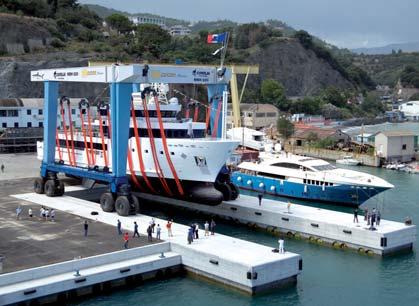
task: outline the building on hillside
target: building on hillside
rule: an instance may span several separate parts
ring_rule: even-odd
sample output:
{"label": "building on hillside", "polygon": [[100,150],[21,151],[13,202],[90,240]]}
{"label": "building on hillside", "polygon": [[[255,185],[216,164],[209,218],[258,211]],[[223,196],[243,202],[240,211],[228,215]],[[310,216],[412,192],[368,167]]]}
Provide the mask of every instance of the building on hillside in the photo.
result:
{"label": "building on hillside", "polygon": [[[43,127],[43,122],[44,118],[43,111],[43,107],[44,99],[32,98],[24,99],[0,99],[0,129],[15,128],[26,128]],[[75,127],[81,127],[78,104],[81,99],[70,99],[71,110],[73,123]],[[61,122],[60,115],[57,113],[58,122]],[[67,105],[65,105],[65,112],[67,112]],[[66,116],[68,122],[68,117]]]}
{"label": "building on hillside", "polygon": [[175,25],[171,27],[170,26],[169,32],[171,36],[176,37],[182,36],[186,36],[191,34],[191,29],[183,25]]}
{"label": "building on hillside", "polygon": [[403,117],[407,119],[408,120],[415,121],[419,121],[419,101],[410,101],[399,105],[399,108],[398,108],[401,113],[403,113]]}
{"label": "building on hillside", "polygon": [[351,141],[351,137],[347,134],[338,129],[323,128],[319,128],[311,126],[301,128],[296,128],[293,135],[290,137],[289,144],[293,146],[303,146],[307,145],[312,141],[328,138],[333,139],[337,145],[344,147],[348,145]]}
{"label": "building on hillside", "polygon": [[386,162],[410,162],[414,158],[415,154],[415,140],[417,143],[417,137],[414,133],[406,131],[386,131],[380,132],[375,136],[375,148],[377,156]]}
{"label": "building on hillside", "polygon": [[371,134],[373,133],[362,133],[364,134],[360,134],[354,137],[354,140],[359,143],[368,144],[374,143],[375,139],[375,135],[378,133]]}
{"label": "building on hillside", "polygon": [[164,18],[156,17],[151,17],[147,15],[134,15],[136,16],[131,16],[127,17],[131,20],[132,23],[136,25],[145,24],[152,24],[157,25],[166,30],[167,30],[167,27],[165,23],[165,19]]}
{"label": "building on hillside", "polygon": [[[267,127],[272,126],[276,127],[279,115],[279,111],[274,105],[268,104],[260,104],[240,103],[240,114],[242,122],[242,126],[253,129],[259,129]],[[233,121],[232,110],[232,105],[230,104],[228,105],[227,120],[227,127],[228,129],[232,128]]]}

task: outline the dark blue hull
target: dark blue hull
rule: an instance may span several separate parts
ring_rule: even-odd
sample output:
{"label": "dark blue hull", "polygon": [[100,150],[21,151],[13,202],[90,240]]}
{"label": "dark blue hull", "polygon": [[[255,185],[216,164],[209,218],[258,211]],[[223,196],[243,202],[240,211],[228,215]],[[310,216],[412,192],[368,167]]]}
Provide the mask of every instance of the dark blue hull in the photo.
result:
{"label": "dark blue hull", "polygon": [[376,195],[388,189],[386,188],[375,188],[346,185],[323,186],[315,185],[309,185],[260,176],[255,176],[233,171],[231,178],[232,182],[242,189],[251,190],[257,192],[261,192],[276,196],[279,196],[295,198],[312,201],[329,202],[339,205],[350,206],[359,206],[367,200]]}

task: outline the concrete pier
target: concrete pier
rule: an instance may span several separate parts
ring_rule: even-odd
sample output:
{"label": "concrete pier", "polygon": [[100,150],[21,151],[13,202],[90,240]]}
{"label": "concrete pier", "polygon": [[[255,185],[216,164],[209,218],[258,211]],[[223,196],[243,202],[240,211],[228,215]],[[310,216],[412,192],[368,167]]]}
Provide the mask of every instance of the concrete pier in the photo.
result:
{"label": "concrete pier", "polygon": [[137,193],[138,198],[195,211],[217,216],[240,223],[267,229],[269,232],[285,234],[290,237],[298,237],[305,238],[314,243],[332,246],[336,248],[350,248],[364,254],[374,254],[382,256],[404,250],[411,250],[416,234],[416,226],[382,219],[379,226],[375,226],[375,230],[371,230],[362,216],[358,216],[359,223],[354,223],[352,214],[317,208],[302,205],[292,204],[288,213],[287,203],[268,199],[263,199],[261,207],[258,203],[258,198],[241,194],[237,200],[225,202],[217,206],[208,206],[154,195]]}
{"label": "concrete pier", "polygon": [[[172,224],[173,237],[169,237],[165,227],[167,220],[155,219],[156,224],[160,224],[162,231],[161,238],[169,243],[170,251],[181,256],[181,265],[188,271],[238,289],[245,292],[252,294],[290,284],[295,283],[302,268],[302,261],[300,255],[288,252],[282,254],[273,252],[271,248],[253,243],[218,234],[205,237],[202,228],[200,232],[200,238],[189,245],[187,241],[187,235],[188,227],[177,223]],[[52,198],[33,193],[12,196],[18,199],[49,207],[85,218],[110,225],[116,226],[117,219],[121,220],[123,230],[132,230],[134,220],[139,224],[140,234],[146,235],[146,229],[152,217],[141,215],[122,217],[114,213],[106,213],[101,211],[99,204],[69,196],[65,196],[58,198]],[[79,187],[67,187],[67,192],[79,189]]]}

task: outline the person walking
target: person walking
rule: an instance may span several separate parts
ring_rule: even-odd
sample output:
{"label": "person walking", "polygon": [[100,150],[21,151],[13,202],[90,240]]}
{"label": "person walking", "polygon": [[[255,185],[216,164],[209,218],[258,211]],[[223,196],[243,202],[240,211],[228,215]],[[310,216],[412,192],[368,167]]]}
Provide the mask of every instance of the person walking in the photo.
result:
{"label": "person walking", "polygon": [[1,170],[1,172],[4,173],[5,166],[3,165],[5,164],[1,164],[1,168],[0,166]]}
{"label": "person walking", "polygon": [[87,220],[84,222],[84,236],[87,237],[88,235],[88,228],[89,226]]}
{"label": "person walking", "polygon": [[44,212],[44,208],[42,205],[41,207],[39,215],[39,217],[42,221],[45,215]]}
{"label": "person walking", "polygon": [[121,229],[122,225],[120,220],[118,218],[117,223],[117,227],[118,235],[122,235],[122,230]]}
{"label": "person walking", "polygon": [[31,208],[29,208],[28,213],[29,217],[32,218],[33,216],[33,212]]}
{"label": "person walking", "polygon": [[152,227],[150,224],[147,229],[148,239],[149,242],[152,242]]}
{"label": "person walking", "polygon": [[263,194],[261,193],[258,194],[259,205],[260,207],[262,202],[263,196]]}
{"label": "person walking", "polygon": [[354,213],[354,217],[353,222],[356,223],[354,222],[358,223],[358,210],[359,209],[355,208]]}
{"label": "person walking", "polygon": [[56,214],[54,209],[51,209],[50,214],[50,220],[53,222],[55,222],[55,214]]}
{"label": "person walking", "polygon": [[205,232],[205,236],[209,236],[209,225],[208,221],[205,221],[204,228]]}
{"label": "person walking", "polygon": [[381,215],[380,211],[378,210],[377,210],[376,225],[379,226],[380,225]]}
{"label": "person walking", "polygon": [[289,215],[291,212],[291,203],[292,202],[288,201],[287,206],[287,211]]}
{"label": "person walking", "polygon": [[16,219],[19,220],[20,220],[20,216],[23,210],[20,205],[16,208]]}
{"label": "person walking", "polygon": [[155,225],[155,220],[153,217],[150,222],[151,230],[152,228],[152,233],[154,233]]}
{"label": "person walking", "polygon": [[364,210],[364,221],[368,221],[368,208],[367,206]]}
{"label": "person walking", "polygon": [[129,236],[128,232],[125,232],[123,236],[124,244],[124,248],[127,249],[128,249],[129,240]]}
{"label": "person walking", "polygon": [[375,208],[374,208],[371,214],[371,224],[370,228],[371,230],[375,230],[374,224],[376,220],[376,212]]}
{"label": "person walking", "polygon": [[49,212],[50,214],[48,207],[45,211],[45,221],[48,221],[49,216]]}
{"label": "person walking", "polygon": [[199,239],[199,226],[197,222],[194,226],[195,239]]}
{"label": "person walking", "polygon": [[193,241],[193,230],[191,226],[188,230],[187,238],[188,244],[191,244]]}
{"label": "person walking", "polygon": [[159,240],[161,239],[161,228],[159,224],[157,224],[156,233],[156,239]]}
{"label": "person walking", "polygon": [[134,232],[132,238],[133,236],[133,238],[137,236],[138,237],[140,237],[140,235],[138,231],[138,225],[136,221],[134,221]]}
{"label": "person walking", "polygon": [[166,227],[168,232],[168,237],[173,237],[172,230],[172,220],[168,220],[167,225],[166,223]]}
{"label": "person walking", "polygon": [[212,235],[216,234],[215,233],[215,230],[216,224],[214,220],[212,218],[210,225],[211,236]]}

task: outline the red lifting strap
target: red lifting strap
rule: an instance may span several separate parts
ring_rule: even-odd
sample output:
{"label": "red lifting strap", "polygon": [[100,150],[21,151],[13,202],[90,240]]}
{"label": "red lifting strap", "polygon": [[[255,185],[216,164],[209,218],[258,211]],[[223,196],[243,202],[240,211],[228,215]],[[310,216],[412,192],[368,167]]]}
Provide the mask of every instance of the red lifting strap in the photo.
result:
{"label": "red lifting strap", "polygon": [[142,187],[137,178],[135,173],[133,164],[131,147],[129,145],[128,148],[128,163],[131,175],[132,180],[135,186],[141,190],[143,192],[145,192],[144,188]]}
{"label": "red lifting strap", "polygon": [[143,105],[145,118],[149,137],[150,142],[150,146],[155,166],[156,172],[162,185],[166,192],[169,196],[173,196],[172,192],[171,192],[165,179],[159,162],[156,150],[155,145],[154,137],[150,121],[147,105],[146,96],[143,100]]}
{"label": "red lifting strap", "polygon": [[199,105],[200,104],[195,103],[194,116],[194,117],[193,121],[196,122],[198,121]]}
{"label": "red lifting strap", "polygon": [[206,132],[208,132],[209,125],[210,119],[211,109],[210,104],[207,108],[206,113],[206,121],[205,119],[206,127]]}
{"label": "red lifting strap", "polygon": [[91,161],[93,166],[95,166],[95,154],[93,140],[93,131],[91,123],[91,119],[90,110],[89,108],[87,109],[88,125],[90,140],[90,145]]}
{"label": "red lifting strap", "polygon": [[218,103],[217,111],[215,119],[212,133],[212,137],[216,137],[218,129],[219,117],[220,117],[221,109],[222,104],[220,100]]}
{"label": "red lifting strap", "polygon": [[156,193],[149,180],[144,169],[144,165],[142,153],[141,142],[138,131],[138,126],[136,117],[135,112],[133,101],[131,101],[131,117],[133,122],[134,136],[135,134],[137,152],[138,156],[138,159],[142,176],[147,186],[152,193]]}
{"label": "red lifting strap", "polygon": [[58,136],[59,132],[58,127],[56,130],[56,144],[59,156],[59,160],[62,161],[63,161],[62,153],[59,140]]}
{"label": "red lifting strap", "polygon": [[159,102],[157,96],[155,96],[156,113],[157,115],[160,131],[163,146],[166,157],[168,163],[177,186],[179,194],[182,196],[184,195],[184,192],[181,184],[179,180],[178,176],[171,159],[167,144],[167,141],[161,115]]}
{"label": "red lifting strap", "polygon": [[90,156],[88,150],[88,146],[86,132],[85,128],[84,119],[83,109],[80,104],[79,106],[81,122],[81,126],[84,142],[85,151],[88,163],[88,167],[92,166],[91,165]]}
{"label": "red lifting strap", "polygon": [[70,100],[68,99],[67,98],[68,113],[69,119],[70,135],[71,143],[72,157],[74,165],[76,166],[77,162],[76,163],[75,150],[74,141],[73,128],[73,124],[71,110]]}
{"label": "red lifting strap", "polygon": [[105,146],[105,138],[104,133],[102,120],[102,116],[100,112],[100,110],[98,107],[98,115],[100,135],[101,139],[102,149],[104,157],[105,166],[108,167],[108,163],[107,150]]}
{"label": "red lifting strap", "polygon": [[72,157],[70,151],[70,147],[68,139],[66,123],[65,116],[65,112],[63,107],[62,100],[60,102],[60,108],[62,120],[63,128],[65,136],[66,147],[69,161],[69,162],[72,167],[74,164],[72,160]]}

